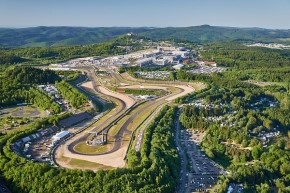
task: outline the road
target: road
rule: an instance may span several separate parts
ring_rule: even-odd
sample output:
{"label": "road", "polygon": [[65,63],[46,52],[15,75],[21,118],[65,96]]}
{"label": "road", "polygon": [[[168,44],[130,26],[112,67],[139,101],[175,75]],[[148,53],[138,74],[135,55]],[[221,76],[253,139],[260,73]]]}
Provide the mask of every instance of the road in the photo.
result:
{"label": "road", "polygon": [[[122,138],[125,133],[131,134],[130,133],[132,132],[126,129],[129,125],[140,113],[145,111],[149,109],[160,101],[164,100],[164,104],[167,103],[166,99],[174,97],[174,96],[184,92],[185,90],[182,88],[178,88],[181,90],[177,93],[175,93],[167,95],[158,99],[147,102],[147,105],[140,109],[134,114],[129,117],[123,124],[120,128],[120,129],[114,138],[114,143],[113,148],[109,151],[101,154],[108,154],[112,153],[116,151],[121,148],[122,142]],[[108,134],[109,129],[115,124],[114,120],[116,120],[116,116],[119,115],[120,119],[130,112],[121,114],[125,107],[125,104],[122,100],[122,106],[120,110],[116,112],[113,116],[109,117],[105,122],[108,123],[112,123],[105,127],[102,127],[102,125],[100,125],[92,130],[90,131],[92,132],[96,132],[101,133],[104,131],[105,134]],[[74,148],[78,143],[86,141],[86,140],[90,134],[88,133],[77,139],[75,141],[69,144],[68,145],[68,150],[73,153],[81,155],[94,156],[94,154],[87,154],[78,152],[74,150]],[[120,76],[113,72],[112,71],[112,76],[116,78],[118,81],[122,82],[125,81],[121,79]],[[95,92],[100,92],[100,90],[97,85],[95,81],[93,81],[94,88]],[[91,71],[89,71],[88,76],[90,80],[94,79],[95,80],[97,79],[92,76],[94,76]],[[141,141],[143,140],[142,138]]]}
{"label": "road", "polygon": [[[114,152],[120,152],[120,150],[124,148],[122,139],[125,134],[131,134],[132,131],[130,131],[127,129],[129,125],[133,120],[138,118],[139,114],[148,110],[158,103],[158,106],[171,102],[177,96],[182,96],[194,91],[193,88],[184,84],[178,85],[179,84],[164,85],[164,81],[159,85],[163,85],[167,87],[173,87],[178,89],[177,93],[173,93],[157,99],[150,100],[146,105],[141,108],[137,110],[137,112],[131,115],[121,126],[119,131],[114,137],[114,143],[112,149],[104,153],[92,155],[93,154],[85,154],[74,151],[74,146],[81,142],[85,141],[89,135],[87,132],[82,132],[74,137],[70,140],[64,144],[66,150],[63,151],[70,151],[65,155],[78,156],[78,159],[91,160],[96,156],[105,156],[103,155],[113,156]],[[100,132],[104,131],[107,133],[116,119],[116,118],[124,116],[131,111],[126,110],[126,103],[120,98],[115,97],[114,99],[120,101],[121,107],[119,105],[118,111],[113,114],[113,116],[107,118],[104,123],[110,126],[99,125],[91,130],[89,131],[93,131]],[[93,84],[93,88],[94,92],[96,92],[98,96],[112,97],[114,96],[108,96],[108,93],[104,93],[99,87],[103,85],[99,82],[93,70],[91,69],[85,69],[89,71],[88,75]],[[118,74],[112,72],[112,76],[118,81],[132,84],[133,81],[121,80],[124,78]],[[156,83],[147,82],[148,85],[153,84],[157,84]],[[138,82],[134,82],[134,84],[138,84]]]}
{"label": "road", "polygon": [[5,182],[2,182],[1,178],[0,180],[0,193],[11,193],[11,192],[4,183]]}
{"label": "road", "polygon": [[[182,131],[178,135],[179,141],[179,145],[187,155],[185,159],[188,166],[190,167],[186,175],[186,179],[182,174],[181,182],[180,186],[184,186],[184,193],[195,192],[203,192],[213,190],[213,188],[217,183],[218,179],[222,172],[222,171],[213,161],[206,157],[206,156],[201,149],[198,143],[195,143],[194,139],[201,135],[203,132],[188,130],[190,129],[184,130],[180,130],[180,125],[178,124],[179,131]],[[182,156],[182,154],[180,159],[184,159]]]}

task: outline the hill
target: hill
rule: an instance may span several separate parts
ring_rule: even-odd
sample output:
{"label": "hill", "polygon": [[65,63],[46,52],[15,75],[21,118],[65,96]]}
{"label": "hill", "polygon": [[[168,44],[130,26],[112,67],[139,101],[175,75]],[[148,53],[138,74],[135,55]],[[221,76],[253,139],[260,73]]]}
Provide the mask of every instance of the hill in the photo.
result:
{"label": "hill", "polygon": [[203,26],[183,27],[177,28],[173,27],[153,29],[142,34],[145,36],[147,36],[153,39],[175,39],[184,40],[201,43],[205,43],[217,41],[250,41],[273,42],[290,42],[290,30],[276,30],[257,28],[247,28],[225,27],[221,27],[205,25],[201,25]]}
{"label": "hill", "polygon": [[0,28],[0,47],[42,47],[59,46],[82,45],[104,42],[121,35],[132,32],[133,33],[138,33],[145,32],[151,29],[147,28],[141,28],[119,27],[113,27],[105,28],[101,27],[97,28],[77,27],[33,27],[31,28]]}
{"label": "hill", "polygon": [[81,45],[104,42],[112,39],[116,37],[130,32],[148,37],[155,40],[170,39],[183,40],[200,43],[205,43],[219,41],[242,41],[281,42],[290,44],[290,30],[276,30],[256,28],[219,27],[215,26],[203,25],[202,26],[184,27],[151,28],[147,27],[134,28],[126,27],[100,27],[96,28],[80,27],[38,27],[13,29],[9,28],[0,28],[0,47],[41,47]]}

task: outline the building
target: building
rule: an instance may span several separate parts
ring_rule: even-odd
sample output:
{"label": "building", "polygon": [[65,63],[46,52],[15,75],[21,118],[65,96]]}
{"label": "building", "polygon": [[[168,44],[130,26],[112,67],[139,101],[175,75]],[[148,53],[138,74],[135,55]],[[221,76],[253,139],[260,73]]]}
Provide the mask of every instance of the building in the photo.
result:
{"label": "building", "polygon": [[55,142],[56,142],[63,139],[68,136],[69,136],[70,133],[67,131],[62,131],[58,133],[52,137],[54,143]]}
{"label": "building", "polygon": [[217,63],[215,62],[210,62],[206,61],[205,60],[204,65],[212,66],[213,67],[217,67]]}
{"label": "building", "polygon": [[150,65],[152,65],[153,61],[153,58],[145,58],[143,59],[138,60],[135,62],[138,66],[142,67]]}
{"label": "building", "polygon": [[166,66],[168,64],[168,60],[167,60],[163,58],[159,59],[155,59],[153,60],[153,64],[162,66]]}
{"label": "building", "polygon": [[178,64],[171,67],[175,69],[177,70],[179,70],[185,65],[182,64]]}

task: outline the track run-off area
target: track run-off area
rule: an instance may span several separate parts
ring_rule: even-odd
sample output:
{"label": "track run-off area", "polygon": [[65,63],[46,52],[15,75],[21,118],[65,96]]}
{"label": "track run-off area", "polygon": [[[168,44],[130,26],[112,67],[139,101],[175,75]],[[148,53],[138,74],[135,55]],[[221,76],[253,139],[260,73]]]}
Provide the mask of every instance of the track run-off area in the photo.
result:
{"label": "track run-off area", "polygon": [[[54,158],[57,164],[61,167],[82,169],[87,167],[81,167],[69,164],[68,160],[74,159],[84,163],[86,162],[99,164],[95,167],[88,167],[92,170],[107,168],[126,167],[126,155],[128,148],[134,148],[138,151],[136,143],[140,146],[142,145],[142,133],[146,127],[154,118],[163,106],[172,102],[177,98],[184,96],[193,92],[198,88],[204,87],[201,83],[193,83],[162,81],[156,81],[137,79],[126,73],[121,74],[109,69],[111,81],[118,84],[118,89],[140,89],[161,90],[168,91],[166,95],[160,96],[145,100],[137,100],[133,97],[124,93],[116,92],[111,89],[102,81],[102,77],[97,75],[93,68],[80,69],[86,71],[88,80],[78,86],[83,90],[89,91],[91,98],[95,96],[101,99],[114,103],[114,107],[101,113],[103,114],[96,123],[59,145],[54,152]],[[103,145],[96,145],[96,147],[92,147],[86,144],[87,140],[92,137],[93,133],[106,135],[107,143]],[[92,148],[96,151],[91,151]]]}

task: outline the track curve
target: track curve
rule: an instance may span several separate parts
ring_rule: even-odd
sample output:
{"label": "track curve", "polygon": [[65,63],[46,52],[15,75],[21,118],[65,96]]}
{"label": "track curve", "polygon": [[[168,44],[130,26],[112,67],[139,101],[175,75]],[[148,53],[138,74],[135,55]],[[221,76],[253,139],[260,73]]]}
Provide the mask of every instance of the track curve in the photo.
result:
{"label": "track curve", "polygon": [[[132,131],[127,130],[129,125],[140,113],[145,111],[159,102],[163,104],[168,103],[174,100],[174,96],[186,95],[187,94],[194,91],[194,87],[189,89],[189,85],[185,83],[180,84],[179,83],[173,83],[169,84],[164,81],[160,81],[160,85],[167,87],[173,87],[178,89],[178,93],[172,93],[162,97],[155,100],[149,101],[148,104],[141,108],[127,119],[121,126],[118,132],[114,137],[114,142],[112,148],[106,152],[97,154],[91,154],[81,153],[74,150],[74,147],[79,143],[85,141],[90,134],[82,132],[74,137],[66,146],[66,151],[67,149],[66,155],[72,156],[72,158],[77,157],[81,159],[88,160],[96,160],[99,164],[98,160],[99,158],[95,156],[101,156],[100,159],[102,159],[105,154],[109,157],[113,157],[115,151],[120,153],[121,149],[124,150],[124,148],[122,145],[122,138],[125,133],[131,133]],[[113,122],[117,115],[123,114],[126,107],[126,103],[120,99],[109,95],[119,102],[120,102],[120,107],[118,111],[113,114],[114,115],[105,120],[110,123]],[[109,97],[103,94],[96,83],[96,81],[92,81],[93,87],[95,92],[97,92],[105,97]],[[123,77],[118,74],[112,73],[112,77],[113,77],[120,82],[123,82]],[[103,131],[104,127],[103,125],[99,125],[90,131],[100,132]],[[134,83],[135,82],[129,79],[126,81],[134,84],[139,83],[138,80]],[[89,74],[91,80],[97,80],[93,77],[96,74]],[[156,84],[156,81],[152,82],[147,81],[146,84]],[[105,129],[107,133],[110,127]],[[104,164],[103,162],[100,163]],[[113,168],[114,167],[112,163]]]}

